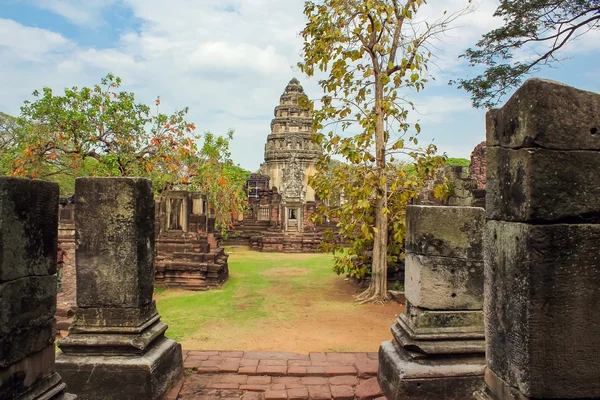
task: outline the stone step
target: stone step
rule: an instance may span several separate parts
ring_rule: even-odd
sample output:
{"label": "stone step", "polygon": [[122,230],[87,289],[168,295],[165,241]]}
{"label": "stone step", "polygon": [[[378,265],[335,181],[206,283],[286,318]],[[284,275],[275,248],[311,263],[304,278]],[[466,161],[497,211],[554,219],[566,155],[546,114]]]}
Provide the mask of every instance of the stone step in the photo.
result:
{"label": "stone step", "polygon": [[[239,351],[184,351],[184,367],[188,372],[183,379],[169,394],[168,399],[188,400],[204,398],[208,396],[263,400],[280,399],[359,399],[364,400],[383,399],[376,377],[378,365],[377,353],[311,353],[307,355],[281,352]],[[201,379],[196,378],[198,374],[202,375]]]}

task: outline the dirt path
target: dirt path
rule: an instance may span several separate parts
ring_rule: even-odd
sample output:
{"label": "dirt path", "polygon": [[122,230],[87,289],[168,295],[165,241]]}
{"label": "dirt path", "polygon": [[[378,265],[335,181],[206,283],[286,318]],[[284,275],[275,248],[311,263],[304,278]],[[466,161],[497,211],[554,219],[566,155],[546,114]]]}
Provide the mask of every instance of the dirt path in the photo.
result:
{"label": "dirt path", "polygon": [[[391,339],[390,328],[396,318],[403,310],[403,306],[392,301],[384,305],[355,305],[352,297],[361,291],[353,283],[333,274],[329,263],[315,271],[310,267],[303,268],[294,262],[299,257],[307,258],[311,255],[264,254],[249,254],[237,252],[230,257],[233,297],[239,301],[235,306],[239,313],[251,312],[257,296],[261,302],[260,310],[264,315],[259,318],[251,316],[237,320],[233,317],[222,316],[218,313],[193,332],[179,339],[186,350],[199,350],[286,351],[304,354],[311,352],[376,352],[381,342]],[[236,280],[248,279],[248,270],[236,278],[236,257],[247,256],[259,259],[261,268],[255,272],[272,283],[269,287],[252,294],[251,282],[236,288]],[[175,322],[168,321],[168,314],[160,311],[171,327]],[[178,294],[166,292],[164,298],[171,298]],[[264,263],[273,261],[272,269]],[[289,267],[285,268],[285,261],[290,261]]]}

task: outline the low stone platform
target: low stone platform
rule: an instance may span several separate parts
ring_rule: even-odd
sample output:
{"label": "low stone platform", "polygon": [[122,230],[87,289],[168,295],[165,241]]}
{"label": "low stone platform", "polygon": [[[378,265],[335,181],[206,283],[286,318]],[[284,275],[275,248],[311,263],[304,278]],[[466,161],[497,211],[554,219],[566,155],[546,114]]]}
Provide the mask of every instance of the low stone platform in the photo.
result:
{"label": "low stone platform", "polygon": [[167,400],[181,400],[204,399],[210,400],[225,399],[263,400],[287,399],[352,400],[357,399],[364,400],[377,399],[384,400],[377,381],[378,353],[312,353],[305,355],[284,352],[236,351],[183,351],[185,376],[168,394]]}

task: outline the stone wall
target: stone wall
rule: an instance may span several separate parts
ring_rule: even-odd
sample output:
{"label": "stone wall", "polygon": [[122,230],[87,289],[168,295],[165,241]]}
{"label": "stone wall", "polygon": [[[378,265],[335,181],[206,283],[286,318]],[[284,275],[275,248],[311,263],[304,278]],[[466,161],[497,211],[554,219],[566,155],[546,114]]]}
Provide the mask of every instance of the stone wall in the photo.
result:
{"label": "stone wall", "polygon": [[0,178],[0,399],[42,399],[61,400],[74,398],[64,393],[65,387],[55,369],[55,357],[54,338],[57,283],[56,279],[57,229],[58,222],[57,207],[59,189],[57,184],[46,182],[12,178]]}
{"label": "stone wall", "polygon": [[598,181],[600,167],[600,95],[550,81],[530,79],[523,84],[501,109],[489,111],[487,115],[487,219],[485,239],[485,318],[487,349],[486,390],[476,395],[477,399],[495,400],[596,399],[600,398],[600,257],[600,187]]}
{"label": "stone wall", "polygon": [[471,160],[469,170],[470,177],[476,181],[477,189],[486,190],[486,150],[487,146],[485,140],[475,147],[471,155]]}

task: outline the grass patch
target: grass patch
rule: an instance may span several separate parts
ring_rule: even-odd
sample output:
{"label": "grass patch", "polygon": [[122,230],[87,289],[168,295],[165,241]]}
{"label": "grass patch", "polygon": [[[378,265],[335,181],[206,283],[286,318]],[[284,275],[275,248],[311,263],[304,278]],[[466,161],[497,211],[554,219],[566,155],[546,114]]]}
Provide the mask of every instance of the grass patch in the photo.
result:
{"label": "grass patch", "polygon": [[[238,330],[250,329],[261,320],[288,320],[296,316],[296,309],[301,302],[327,301],[323,298],[324,288],[328,287],[336,277],[332,270],[333,262],[331,256],[326,254],[280,254],[256,252],[241,247],[231,248],[229,261],[230,277],[222,289],[199,292],[155,288],[155,296],[161,317],[169,326],[168,336],[181,342],[192,337],[203,339],[204,331],[212,327],[234,327]],[[321,303],[318,308],[324,307]]]}

